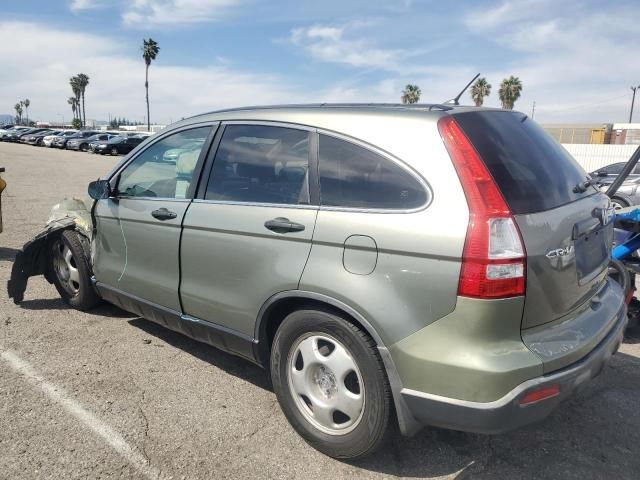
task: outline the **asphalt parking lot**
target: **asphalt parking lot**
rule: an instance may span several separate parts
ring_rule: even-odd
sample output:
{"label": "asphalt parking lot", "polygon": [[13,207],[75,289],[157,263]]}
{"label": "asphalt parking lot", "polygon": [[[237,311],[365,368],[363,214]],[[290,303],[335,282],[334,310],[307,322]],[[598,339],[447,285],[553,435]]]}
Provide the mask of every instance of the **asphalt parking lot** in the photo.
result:
{"label": "asphalt parking lot", "polygon": [[290,428],[280,410],[265,373],[253,365],[105,304],[89,314],[71,310],[60,300],[54,287],[41,278],[31,279],[24,302],[18,307],[8,300],[5,287],[17,248],[41,230],[51,206],[66,196],[84,196],[88,182],[109,170],[118,158],[0,143],[0,166],[6,167],[7,188],[3,195],[4,232],[0,236],[0,478],[298,478],[309,479],[406,477],[411,478],[640,478],[640,335],[629,336],[607,371],[545,421],[510,434],[492,437],[426,428],[411,439],[398,438],[373,458],[351,463],[332,460],[310,448]]}

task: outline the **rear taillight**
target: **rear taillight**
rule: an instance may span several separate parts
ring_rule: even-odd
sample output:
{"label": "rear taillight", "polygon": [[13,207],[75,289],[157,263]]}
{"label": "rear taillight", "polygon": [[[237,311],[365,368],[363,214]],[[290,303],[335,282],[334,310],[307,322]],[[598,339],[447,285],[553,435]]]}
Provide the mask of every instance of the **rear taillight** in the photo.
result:
{"label": "rear taillight", "polygon": [[473,146],[453,118],[449,116],[439,119],[438,128],[455,168],[465,194],[469,209],[469,221],[462,259],[462,265],[457,295],[478,298],[504,298],[525,295],[526,254],[520,233],[509,208],[491,175]]}

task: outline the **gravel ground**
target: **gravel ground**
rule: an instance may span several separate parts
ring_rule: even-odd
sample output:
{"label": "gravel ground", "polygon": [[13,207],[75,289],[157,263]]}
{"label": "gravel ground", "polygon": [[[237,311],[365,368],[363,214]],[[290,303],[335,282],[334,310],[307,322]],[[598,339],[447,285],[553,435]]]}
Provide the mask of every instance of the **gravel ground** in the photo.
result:
{"label": "gravel ground", "polygon": [[341,462],[325,457],[307,446],[290,428],[280,410],[264,372],[253,365],[105,304],[89,314],[71,310],[60,300],[55,289],[42,278],[31,279],[24,302],[18,307],[8,300],[4,290],[17,248],[41,230],[51,206],[66,196],[83,196],[88,182],[109,170],[118,159],[0,142],[0,165],[8,169],[4,176],[9,185],[3,195],[4,233],[0,234],[0,353],[0,479],[54,478],[302,478],[307,479],[408,477],[413,478],[640,478],[640,335],[628,338],[606,372],[544,422],[507,435],[489,437],[427,428],[412,438],[398,438],[376,456],[359,462]]}

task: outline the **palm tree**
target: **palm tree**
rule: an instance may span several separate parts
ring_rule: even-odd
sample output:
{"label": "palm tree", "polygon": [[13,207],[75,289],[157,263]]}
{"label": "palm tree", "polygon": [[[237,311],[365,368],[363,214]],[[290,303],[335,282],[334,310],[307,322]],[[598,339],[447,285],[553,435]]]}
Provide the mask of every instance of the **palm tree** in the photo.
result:
{"label": "palm tree", "polygon": [[77,105],[77,101],[76,97],[69,97],[67,101],[67,102],[71,107],[73,113],[73,117],[74,121],[76,119]]}
{"label": "palm tree", "polygon": [[83,128],[86,127],[86,121],[85,98],[85,94],[86,88],[89,83],[89,77],[85,74],[81,73],[77,75],[78,83],[80,89],[80,93],[82,102],[82,124]]}
{"label": "palm tree", "polygon": [[149,100],[148,77],[148,73],[151,62],[156,59],[157,55],[159,52],[159,47],[157,43],[151,38],[147,39],[143,39],[142,54],[146,66],[145,79],[146,98],[147,112],[147,121],[148,131],[150,131],[150,113]]}
{"label": "palm tree", "polygon": [[28,98],[22,101],[22,102],[26,110],[26,124],[29,125],[29,120],[28,109],[30,105],[30,101]]}
{"label": "palm tree", "polygon": [[75,76],[70,78],[69,82],[73,93],[75,98],[75,102],[77,115],[77,117],[82,125],[82,117],[80,107],[79,109],[80,103],[81,94],[80,81],[78,77],[79,76]]}
{"label": "palm tree", "polygon": [[401,100],[403,104],[413,104],[418,102],[420,98],[421,94],[420,88],[416,85],[411,84],[407,84],[405,88],[402,92]]}
{"label": "palm tree", "polygon": [[14,105],[14,109],[16,110],[16,122],[19,124],[23,123],[22,122],[23,105],[22,102],[19,102]]}
{"label": "palm tree", "polygon": [[500,85],[499,96],[501,102],[504,109],[512,110],[516,101],[517,101],[521,94],[523,87],[519,78],[512,75],[508,78],[505,78]]}
{"label": "palm tree", "polygon": [[491,91],[492,85],[487,81],[485,77],[481,77],[474,83],[471,89],[471,96],[477,107],[483,106],[484,97],[489,96]]}

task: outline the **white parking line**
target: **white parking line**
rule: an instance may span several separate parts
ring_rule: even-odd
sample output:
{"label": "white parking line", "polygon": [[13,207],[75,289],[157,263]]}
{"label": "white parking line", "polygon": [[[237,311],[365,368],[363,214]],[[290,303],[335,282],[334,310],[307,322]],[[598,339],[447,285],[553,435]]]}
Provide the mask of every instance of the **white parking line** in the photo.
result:
{"label": "white parking line", "polygon": [[39,389],[51,400],[60,405],[71,415],[95,433],[126,460],[140,473],[150,479],[160,479],[164,477],[159,470],[149,465],[148,462],[138,450],[126,442],[124,438],[117,432],[65,392],[62,388],[46,381],[30,364],[19,357],[15,352],[5,351],[0,355],[10,366],[13,370],[24,376],[27,381]]}

